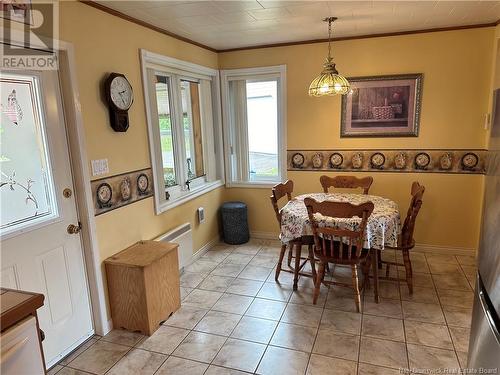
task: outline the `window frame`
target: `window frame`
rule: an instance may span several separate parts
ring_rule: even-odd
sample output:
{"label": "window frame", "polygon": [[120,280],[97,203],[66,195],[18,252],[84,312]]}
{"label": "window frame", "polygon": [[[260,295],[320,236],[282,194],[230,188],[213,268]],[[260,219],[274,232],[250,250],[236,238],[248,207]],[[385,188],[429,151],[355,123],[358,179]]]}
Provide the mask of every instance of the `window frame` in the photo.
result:
{"label": "window frame", "polygon": [[[145,102],[151,163],[153,174],[155,209],[157,215],[224,185],[223,151],[222,126],[220,108],[220,76],[217,70],[196,64],[165,56],[141,49],[140,54],[143,86]],[[200,106],[205,106],[209,109],[202,112],[201,117],[208,116],[204,121],[211,121],[213,126],[202,126],[203,142],[203,154],[205,175],[189,180],[187,174],[187,166],[184,159],[185,151],[184,136],[175,135],[182,128],[182,109],[180,113],[173,107],[182,108],[180,93],[172,87],[187,79],[193,81],[198,79],[200,83],[200,90],[203,79],[211,82],[209,103],[206,95],[200,95]],[[174,151],[174,166],[177,184],[165,189],[164,179],[160,132],[157,121],[157,104],[152,102],[154,88],[150,84],[150,75],[152,70],[154,75],[159,73],[168,77],[169,81],[169,99],[171,107],[172,140]],[[191,181],[189,189],[182,184],[187,180]],[[166,200],[166,191],[170,194],[170,198]]]}
{"label": "window frame", "polygon": [[[229,188],[234,187],[269,188],[280,182],[286,180],[287,174],[286,148],[287,110],[286,95],[286,65],[253,68],[225,69],[220,71],[221,85],[224,150],[226,185]],[[231,116],[229,81],[240,80],[262,81],[270,78],[277,79],[277,86],[278,106],[277,110],[278,120],[278,176],[276,181],[271,179],[265,179],[251,180],[249,176],[247,181],[237,177],[237,174],[242,175],[242,171],[246,171],[248,166],[242,166],[242,161],[248,160],[248,156],[241,158],[243,160],[232,161],[237,152],[233,152],[235,148],[233,144],[236,130],[231,120]],[[240,154],[248,154],[248,149],[239,150]],[[240,173],[234,173],[237,169]],[[242,136],[247,137],[247,135],[239,135]]]}

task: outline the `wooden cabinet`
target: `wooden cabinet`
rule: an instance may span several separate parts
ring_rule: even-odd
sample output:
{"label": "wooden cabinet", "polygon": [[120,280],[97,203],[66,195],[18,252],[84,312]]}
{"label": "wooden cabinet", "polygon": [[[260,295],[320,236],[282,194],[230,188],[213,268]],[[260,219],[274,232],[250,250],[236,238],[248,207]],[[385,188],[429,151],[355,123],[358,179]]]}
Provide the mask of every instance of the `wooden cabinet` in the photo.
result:
{"label": "wooden cabinet", "polygon": [[141,241],[105,260],[110,305],[114,327],[140,332],[150,336],[173,312],[180,308],[180,284],[178,264],[177,244],[152,241]]}
{"label": "wooden cabinet", "polygon": [[0,373],[5,375],[26,374],[40,375],[45,374],[45,366],[42,345],[42,332],[39,328],[36,310],[43,306],[44,296],[40,294],[2,288],[0,291],[0,302],[1,312],[0,316],[1,334],[0,338],[1,362]]}

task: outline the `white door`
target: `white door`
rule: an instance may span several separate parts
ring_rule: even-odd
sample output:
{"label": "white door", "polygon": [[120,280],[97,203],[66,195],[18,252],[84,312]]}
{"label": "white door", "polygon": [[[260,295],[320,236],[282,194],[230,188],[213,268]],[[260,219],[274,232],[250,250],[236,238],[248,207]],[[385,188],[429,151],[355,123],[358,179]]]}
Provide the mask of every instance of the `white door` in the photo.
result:
{"label": "white door", "polygon": [[93,333],[90,302],[80,235],[67,233],[69,224],[78,225],[78,220],[59,85],[58,75],[56,71],[33,72],[12,72],[0,71],[0,102],[1,108],[0,151],[1,185],[0,190],[1,234],[1,286],[9,288],[38,292],[45,295],[44,307],[38,310],[41,329],[46,333],[43,345],[46,363],[51,366]]}

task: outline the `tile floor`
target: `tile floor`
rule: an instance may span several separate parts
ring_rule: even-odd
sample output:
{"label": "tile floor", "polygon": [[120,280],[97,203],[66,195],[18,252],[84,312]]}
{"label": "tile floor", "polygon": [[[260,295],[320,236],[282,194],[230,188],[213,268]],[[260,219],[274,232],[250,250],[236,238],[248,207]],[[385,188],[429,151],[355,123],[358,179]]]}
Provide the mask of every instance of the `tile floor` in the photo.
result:
{"label": "tile floor", "polygon": [[[274,270],[280,248],[252,242],[242,246],[217,245],[187,269],[181,278],[182,307],[150,337],[115,329],[104,337],[95,336],[51,369],[50,374],[177,374],[234,375],[247,373],[295,375],[350,374],[401,374],[400,369],[411,369],[412,373],[429,373],[427,369],[442,368],[458,369],[466,365],[473,293],[475,262],[472,257],[411,253],[415,272],[413,297],[409,295],[405,284],[380,281],[380,304],[374,303],[372,289],[367,290],[363,299],[363,314],[356,313],[354,300],[346,287],[323,288],[317,305],[312,305],[312,281],[304,276],[299,281],[299,290],[292,293],[292,274],[281,273],[279,284],[274,281]],[[350,277],[350,270],[336,268],[333,278]],[[384,252],[383,258],[397,258],[395,253]],[[392,269],[393,275],[404,270]]]}

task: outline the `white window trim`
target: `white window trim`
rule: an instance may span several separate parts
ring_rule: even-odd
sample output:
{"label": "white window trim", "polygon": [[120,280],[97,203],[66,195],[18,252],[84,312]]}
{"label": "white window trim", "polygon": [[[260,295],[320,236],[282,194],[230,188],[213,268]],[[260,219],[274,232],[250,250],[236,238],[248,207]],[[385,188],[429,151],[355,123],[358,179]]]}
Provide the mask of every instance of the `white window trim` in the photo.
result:
{"label": "white window trim", "polygon": [[[286,180],[287,174],[286,151],[287,107],[286,96],[287,98],[286,83],[286,65],[279,65],[266,67],[233,69],[221,70],[222,115],[223,121],[224,151],[226,187],[257,188],[269,188],[280,182]],[[263,180],[257,181],[233,181],[233,167],[232,162],[231,137],[230,112],[229,81],[237,79],[243,79],[258,76],[265,78],[265,74],[272,75],[279,74],[279,88],[278,92],[279,96],[278,105],[278,161],[280,168],[280,173],[277,181],[267,181]]]}
{"label": "white window trim", "polygon": [[[155,211],[157,215],[178,206],[224,185],[224,163],[221,115],[220,86],[220,78],[218,70],[166,56],[140,49],[141,65],[148,129],[149,144],[155,192],[154,196],[155,204]],[[215,180],[195,184],[190,190],[184,191],[175,198],[169,200],[165,200],[165,190],[163,176],[163,169],[159,167],[158,160],[161,160],[161,147],[154,128],[156,124],[152,114],[153,106],[150,99],[148,83],[148,69],[167,71],[181,76],[187,74],[191,77],[205,79],[210,76],[212,84],[212,105],[214,132],[208,144],[213,147],[214,153],[209,152],[205,146],[204,151],[206,168],[205,172],[207,177]]]}

